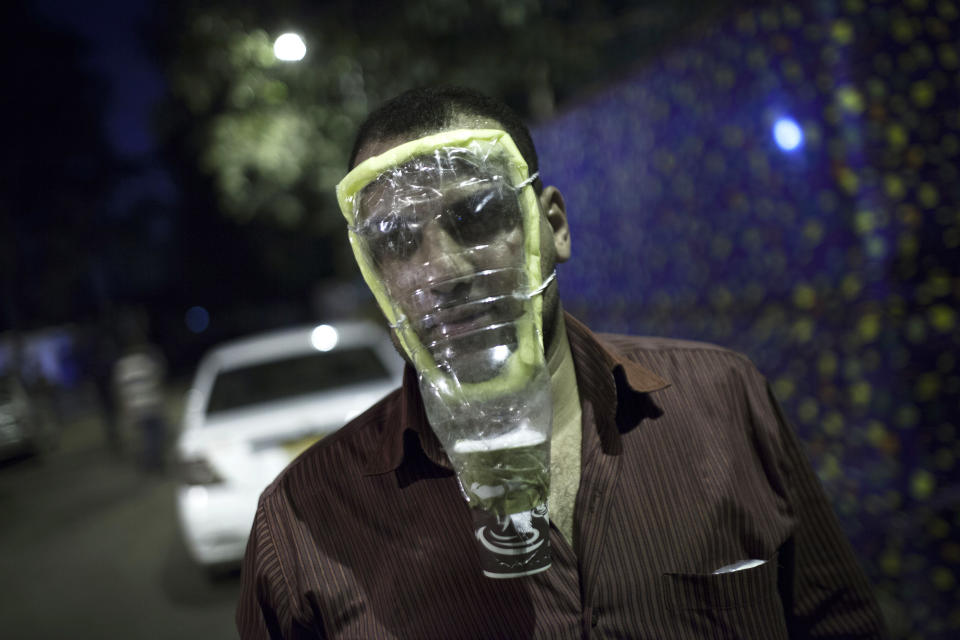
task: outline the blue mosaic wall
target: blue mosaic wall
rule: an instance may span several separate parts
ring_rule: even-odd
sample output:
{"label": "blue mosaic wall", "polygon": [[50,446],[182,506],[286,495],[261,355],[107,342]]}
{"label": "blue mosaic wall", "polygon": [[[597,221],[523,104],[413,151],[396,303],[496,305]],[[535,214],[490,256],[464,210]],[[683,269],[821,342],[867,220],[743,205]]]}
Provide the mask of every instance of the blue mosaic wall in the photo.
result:
{"label": "blue mosaic wall", "polygon": [[624,80],[534,130],[545,182],[562,188],[570,212],[574,257],[558,274],[566,307],[598,330],[683,337],[719,343],[748,354],[771,380],[876,588],[896,637],[960,637],[960,475],[956,461],[960,455],[960,336],[957,325],[960,273],[960,4],[951,0],[864,1],[785,2],[733,15]]}

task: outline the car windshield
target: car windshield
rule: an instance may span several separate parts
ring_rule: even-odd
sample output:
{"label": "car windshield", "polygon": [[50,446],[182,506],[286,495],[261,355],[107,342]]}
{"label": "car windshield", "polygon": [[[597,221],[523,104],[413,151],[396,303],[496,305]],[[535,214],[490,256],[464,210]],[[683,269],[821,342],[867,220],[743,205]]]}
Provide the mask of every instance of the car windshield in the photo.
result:
{"label": "car windshield", "polygon": [[206,411],[209,414],[320,392],[351,385],[388,380],[390,375],[383,362],[373,349],[366,347],[356,348],[345,348],[327,352],[315,352],[223,371],[216,377]]}

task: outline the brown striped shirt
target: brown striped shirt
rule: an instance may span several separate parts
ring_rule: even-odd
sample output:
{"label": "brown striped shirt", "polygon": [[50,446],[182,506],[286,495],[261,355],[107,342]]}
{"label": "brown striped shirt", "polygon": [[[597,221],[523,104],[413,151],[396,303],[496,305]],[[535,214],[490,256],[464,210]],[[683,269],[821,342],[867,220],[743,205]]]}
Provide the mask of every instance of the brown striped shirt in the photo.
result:
{"label": "brown striped shirt", "polygon": [[[403,387],[295,460],[262,494],[245,557],[237,623],[242,638],[808,638],[872,638],[885,636],[878,608],[820,486],[761,374],[741,355],[710,345],[675,340],[606,335],[599,338],[569,315],[566,320],[582,405],[582,476],[575,507],[575,549],[552,527],[553,566],[542,574],[511,580],[493,580],[480,574],[471,516],[443,451],[426,421],[414,373],[408,369]],[[716,574],[717,570],[751,558],[766,561],[757,567]]]}

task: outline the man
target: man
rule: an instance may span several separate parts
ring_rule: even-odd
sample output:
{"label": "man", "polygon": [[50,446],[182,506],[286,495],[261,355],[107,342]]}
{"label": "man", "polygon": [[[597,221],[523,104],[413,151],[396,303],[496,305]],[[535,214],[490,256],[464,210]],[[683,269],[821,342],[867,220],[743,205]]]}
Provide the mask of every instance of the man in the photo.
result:
{"label": "man", "polygon": [[[596,335],[562,310],[552,272],[572,254],[565,204],[557,188],[539,185],[536,153],[524,124],[502,104],[464,89],[426,89],[405,93],[374,112],[360,129],[340,196],[358,259],[409,363],[402,388],[297,459],[262,495],[247,550],[237,622],[243,638],[500,638],[883,637],[878,609],[816,479],[762,377],[744,357],[711,345],[664,339]],[[534,316],[548,367],[552,414],[549,469],[550,567],[534,575],[500,581],[484,575],[472,524],[469,486],[461,492],[431,397],[430,375],[464,361],[443,341],[482,335],[465,353],[523,352],[524,318]],[[480,197],[501,203],[489,217],[480,205],[450,213],[456,190],[501,183],[510,188]],[[525,163],[475,169],[489,140],[492,157],[518,150]],[[518,273],[509,284],[489,285],[485,274]],[[455,312],[464,300],[485,302],[475,313]],[[524,267],[510,271],[510,255],[521,254]],[[512,286],[522,307],[508,306]],[[484,351],[487,334],[499,345]],[[506,176],[519,165],[524,175]]]}

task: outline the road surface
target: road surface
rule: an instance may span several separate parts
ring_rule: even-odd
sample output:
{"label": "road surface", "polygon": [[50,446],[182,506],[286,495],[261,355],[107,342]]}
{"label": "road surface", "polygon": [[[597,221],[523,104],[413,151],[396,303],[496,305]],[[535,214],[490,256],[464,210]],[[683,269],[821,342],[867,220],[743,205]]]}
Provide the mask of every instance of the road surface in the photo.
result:
{"label": "road surface", "polygon": [[191,563],[178,536],[173,493],[174,482],[170,475],[141,473],[130,456],[117,456],[108,452],[96,413],[89,413],[84,417],[64,421],[58,448],[44,456],[0,464],[0,637],[10,639],[76,638],[91,639],[237,638],[232,616],[239,591],[239,578],[236,572],[210,579]]}

